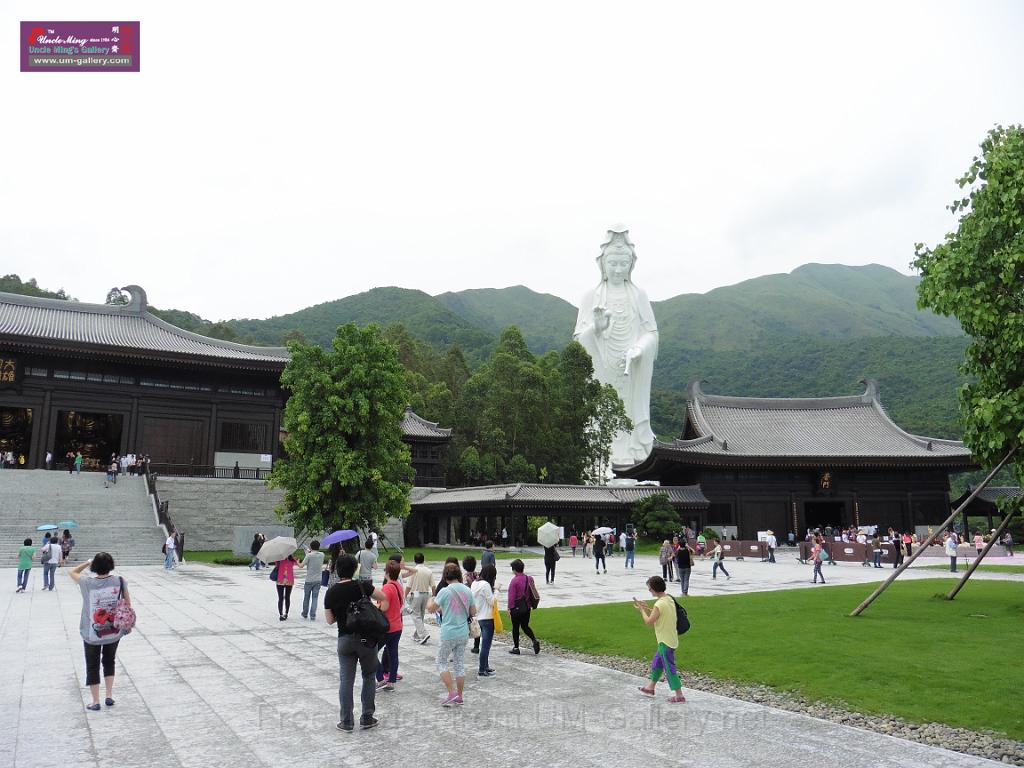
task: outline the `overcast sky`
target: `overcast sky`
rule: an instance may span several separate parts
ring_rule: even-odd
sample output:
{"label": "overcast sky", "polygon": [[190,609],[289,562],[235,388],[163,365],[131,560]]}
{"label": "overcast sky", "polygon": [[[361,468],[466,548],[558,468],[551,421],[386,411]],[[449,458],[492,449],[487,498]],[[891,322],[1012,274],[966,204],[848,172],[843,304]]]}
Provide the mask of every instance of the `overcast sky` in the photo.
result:
{"label": "overcast sky", "polygon": [[[0,7],[0,95],[0,269],[89,301],[102,301],[111,285],[141,284],[154,305],[192,310],[208,318],[269,317],[388,284],[440,292],[520,284],[575,302],[599,277],[593,260],[610,224],[628,224],[640,258],[633,278],[655,301],[813,262],[882,263],[908,273],[915,241],[937,242],[956,223],[945,208],[984,135],[994,124],[1020,122],[1024,113],[1024,2],[668,2],[251,2],[63,2],[7,0]],[[141,20],[141,73],[19,73],[18,21]]]}

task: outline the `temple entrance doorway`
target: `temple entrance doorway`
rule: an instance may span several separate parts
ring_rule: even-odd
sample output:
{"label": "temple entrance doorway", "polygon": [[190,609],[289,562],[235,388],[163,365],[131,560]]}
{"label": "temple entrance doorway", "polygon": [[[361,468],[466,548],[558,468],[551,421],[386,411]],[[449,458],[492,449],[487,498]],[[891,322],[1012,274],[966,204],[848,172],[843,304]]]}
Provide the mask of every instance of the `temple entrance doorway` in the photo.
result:
{"label": "temple entrance doorway", "polygon": [[91,413],[68,410],[58,412],[55,440],[55,462],[63,462],[68,452],[74,453],[81,451],[83,458],[83,469],[90,470],[104,469],[113,454],[120,453],[123,416],[118,414]]}
{"label": "temple entrance doorway", "polygon": [[804,509],[805,527],[812,530],[830,527],[834,529],[847,525],[845,503],[841,501],[815,501],[813,502],[805,502]]}
{"label": "temple entrance doorway", "polygon": [[28,408],[0,408],[0,461],[4,462],[4,466],[10,468],[25,467],[27,463],[31,444],[33,410]]}

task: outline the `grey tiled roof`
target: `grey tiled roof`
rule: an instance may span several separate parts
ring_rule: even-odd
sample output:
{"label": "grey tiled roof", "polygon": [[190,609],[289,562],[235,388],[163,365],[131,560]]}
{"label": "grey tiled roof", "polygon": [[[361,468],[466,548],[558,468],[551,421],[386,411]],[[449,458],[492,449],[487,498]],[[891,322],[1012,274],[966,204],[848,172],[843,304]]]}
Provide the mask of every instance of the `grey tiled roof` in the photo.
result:
{"label": "grey tiled roof", "polygon": [[8,341],[35,342],[58,347],[83,346],[104,351],[120,351],[147,354],[160,358],[190,358],[215,362],[275,364],[283,369],[289,358],[288,349],[246,345],[210,338],[178,328],[147,312],[145,292],[136,286],[127,286],[133,301],[122,307],[0,293],[0,339]]}
{"label": "grey tiled roof", "polygon": [[1000,498],[1007,497],[1016,498],[1024,495],[1024,490],[1020,487],[1007,487],[988,486],[980,491],[977,497],[989,502],[994,503]]}
{"label": "grey tiled roof", "polygon": [[445,489],[436,489],[428,495],[412,502],[414,507],[463,505],[482,506],[533,506],[554,505],[617,506],[630,505],[656,493],[666,493],[673,505],[689,507],[706,507],[709,503],[698,486],[591,486],[532,484],[505,484],[501,485]]}
{"label": "grey tiled roof", "polygon": [[440,428],[437,423],[428,421],[419,416],[412,411],[411,406],[407,406],[402,420],[402,426],[403,434],[407,437],[438,438],[451,438],[452,428]]}
{"label": "grey tiled roof", "polygon": [[691,383],[687,406],[687,421],[694,438],[655,443],[655,452],[669,457],[673,455],[725,459],[809,459],[817,462],[833,460],[912,460],[927,464],[970,464],[970,452],[961,442],[913,435],[904,431],[889,418],[881,404],[876,383],[867,379],[865,393],[857,396],[817,398],[748,398],[711,395],[702,392],[698,382]]}

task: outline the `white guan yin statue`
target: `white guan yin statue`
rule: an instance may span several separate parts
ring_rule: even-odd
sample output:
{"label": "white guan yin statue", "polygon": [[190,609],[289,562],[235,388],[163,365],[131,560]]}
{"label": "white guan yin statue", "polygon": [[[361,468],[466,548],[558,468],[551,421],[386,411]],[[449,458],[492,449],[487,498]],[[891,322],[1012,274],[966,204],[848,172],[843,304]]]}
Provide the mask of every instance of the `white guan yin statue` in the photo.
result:
{"label": "white guan yin statue", "polygon": [[583,296],[573,337],[588,351],[592,359],[596,378],[603,383],[612,385],[618,393],[633,424],[632,432],[618,432],[612,443],[611,457],[614,464],[629,465],[642,461],[650,454],[654,439],[650,423],[650,393],[653,368],[658,350],[658,331],[650,302],[645,292],[633,283],[631,277],[636,261],[636,251],[626,228],[617,227],[610,230],[597,260],[601,276],[600,282]]}

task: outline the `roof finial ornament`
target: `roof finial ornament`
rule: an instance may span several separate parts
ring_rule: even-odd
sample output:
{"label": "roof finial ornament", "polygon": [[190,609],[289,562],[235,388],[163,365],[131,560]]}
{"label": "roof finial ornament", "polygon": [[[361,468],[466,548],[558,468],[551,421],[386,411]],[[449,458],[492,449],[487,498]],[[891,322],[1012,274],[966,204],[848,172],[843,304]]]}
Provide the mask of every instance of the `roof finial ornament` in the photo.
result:
{"label": "roof finial ornament", "polygon": [[125,310],[142,314],[147,310],[148,304],[146,292],[139,285],[129,285],[119,289],[128,293],[131,298],[130,302],[125,306]]}

